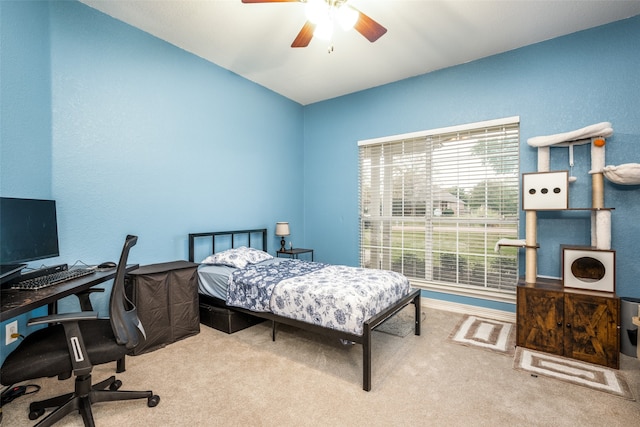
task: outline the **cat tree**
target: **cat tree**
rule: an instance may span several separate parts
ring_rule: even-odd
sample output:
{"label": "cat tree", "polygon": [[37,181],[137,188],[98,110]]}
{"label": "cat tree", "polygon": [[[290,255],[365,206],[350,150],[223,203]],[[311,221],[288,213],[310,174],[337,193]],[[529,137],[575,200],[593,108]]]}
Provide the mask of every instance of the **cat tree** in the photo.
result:
{"label": "cat tree", "polygon": [[[538,149],[538,159],[537,172],[541,174],[550,172],[550,147],[569,147],[570,168],[573,168],[573,149],[575,145],[591,144],[591,168],[590,173],[592,181],[591,234],[591,244],[593,248],[607,250],[611,248],[611,210],[604,207],[604,178],[618,184],[635,185],[640,183],[640,164],[632,163],[615,166],[605,166],[605,151],[606,139],[614,133],[610,122],[602,122],[573,131],[552,135],[535,137],[528,139],[527,143]],[[525,248],[526,261],[525,283],[536,283],[537,272],[537,211],[549,209],[568,209],[568,206],[542,206],[537,209],[536,202],[531,202],[529,207],[524,206],[528,196],[523,183],[523,208],[526,214],[526,225],[525,240],[502,239],[497,242],[495,249],[497,252],[501,246],[512,246]],[[565,178],[567,182],[557,182],[558,192],[568,189],[567,183],[575,182],[576,178],[571,175]],[[550,179],[562,178],[562,175],[549,174]]]}

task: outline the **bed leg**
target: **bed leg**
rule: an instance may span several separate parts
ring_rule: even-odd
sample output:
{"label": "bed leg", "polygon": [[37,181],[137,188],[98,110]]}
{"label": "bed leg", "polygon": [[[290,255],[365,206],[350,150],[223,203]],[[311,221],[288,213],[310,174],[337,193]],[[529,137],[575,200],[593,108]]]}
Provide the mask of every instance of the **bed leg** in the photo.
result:
{"label": "bed leg", "polygon": [[418,294],[414,299],[413,301],[415,310],[415,335],[420,335],[421,333],[421,296],[419,292]]}
{"label": "bed leg", "polygon": [[272,320],[272,341],[274,341],[275,343],[276,337],[276,326],[277,324],[275,320]]}
{"label": "bed leg", "polygon": [[369,324],[365,322],[363,333],[363,341],[362,345],[363,349],[363,388],[366,392],[371,390],[371,328]]}

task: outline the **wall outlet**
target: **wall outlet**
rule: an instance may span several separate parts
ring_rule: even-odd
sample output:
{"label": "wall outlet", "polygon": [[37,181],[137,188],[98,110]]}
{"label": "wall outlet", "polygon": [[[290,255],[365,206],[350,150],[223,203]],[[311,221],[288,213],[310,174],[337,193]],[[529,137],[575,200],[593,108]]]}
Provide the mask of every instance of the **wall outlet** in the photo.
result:
{"label": "wall outlet", "polygon": [[19,338],[15,337],[11,336],[15,334],[17,335],[18,333],[18,322],[17,320],[6,324],[5,329],[5,344],[8,345],[14,342]]}

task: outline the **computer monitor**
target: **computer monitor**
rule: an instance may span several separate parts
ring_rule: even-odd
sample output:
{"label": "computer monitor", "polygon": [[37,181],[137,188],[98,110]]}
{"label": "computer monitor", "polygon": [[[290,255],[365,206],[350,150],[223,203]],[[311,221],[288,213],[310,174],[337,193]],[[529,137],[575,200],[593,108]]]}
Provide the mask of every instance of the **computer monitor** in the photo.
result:
{"label": "computer monitor", "polygon": [[16,267],[20,271],[26,262],[59,256],[59,252],[56,211],[56,204],[54,200],[27,199],[0,197],[0,262],[2,269],[0,278],[4,281],[15,274]]}

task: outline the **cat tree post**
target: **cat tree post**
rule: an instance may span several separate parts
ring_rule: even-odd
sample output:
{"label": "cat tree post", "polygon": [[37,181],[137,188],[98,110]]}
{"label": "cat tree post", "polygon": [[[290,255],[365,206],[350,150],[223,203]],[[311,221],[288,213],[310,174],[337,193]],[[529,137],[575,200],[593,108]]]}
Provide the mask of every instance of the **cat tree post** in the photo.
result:
{"label": "cat tree post", "polygon": [[[535,284],[537,276],[537,212],[533,210],[527,210],[525,219],[526,223],[525,242],[525,282],[531,284]],[[550,146],[543,146],[537,148],[537,172],[548,172],[550,168]]]}
{"label": "cat tree post", "polygon": [[604,209],[604,177],[603,170],[605,166],[605,139],[601,137],[597,137],[591,139],[592,200],[592,207],[594,210],[591,215],[591,246],[601,249],[611,249],[611,211]]}
{"label": "cat tree post", "polygon": [[544,146],[542,147],[538,147],[537,152],[537,163],[538,161],[537,170],[539,172],[545,172],[549,171],[550,167],[550,146]]}
{"label": "cat tree post", "polygon": [[605,142],[604,138],[593,138],[591,144],[591,155],[592,185],[592,208],[599,209],[604,207],[604,178],[603,171],[605,164]]}
{"label": "cat tree post", "polygon": [[537,275],[537,212],[533,210],[528,210],[526,213],[526,228],[525,251],[526,260],[525,273],[525,282],[531,284],[535,284]]}

